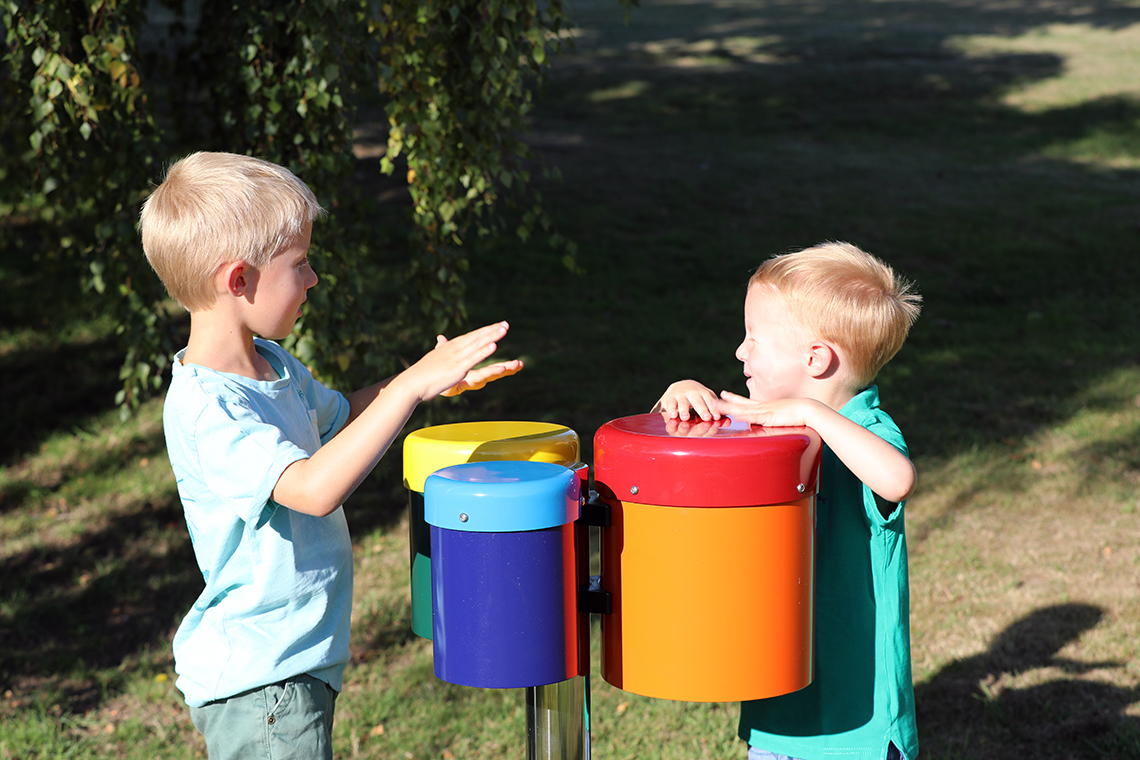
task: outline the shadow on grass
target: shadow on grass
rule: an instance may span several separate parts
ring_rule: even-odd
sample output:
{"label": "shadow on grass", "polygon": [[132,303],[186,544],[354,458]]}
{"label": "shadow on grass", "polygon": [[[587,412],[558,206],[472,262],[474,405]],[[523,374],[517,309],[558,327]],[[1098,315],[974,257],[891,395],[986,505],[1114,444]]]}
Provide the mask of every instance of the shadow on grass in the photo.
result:
{"label": "shadow on grass", "polygon": [[[898,418],[916,457],[943,457],[1005,439],[1019,440],[1078,411],[1080,394],[1104,372],[1140,357],[1129,338],[1140,332],[1140,319],[1127,306],[1140,275],[1134,214],[1138,174],[1044,157],[1086,139],[1115,135],[1120,153],[1135,157],[1128,140],[1140,147],[1140,102],[1115,95],[1033,113],[1002,104],[1002,93],[1061,75],[1067,60],[1054,53],[964,54],[954,44],[959,35],[1016,36],[1059,23],[1111,30],[1140,23],[1140,9],[1099,1],[1078,8],[1054,3],[825,2],[745,3],[728,7],[700,2],[652,4],[633,12],[627,28],[599,2],[581,3],[586,28],[575,54],[556,66],[536,120],[541,133],[566,135],[554,150],[567,183],[543,187],[579,244],[590,280],[562,303],[583,347],[561,360],[566,334],[545,339],[564,365],[586,365],[588,354],[604,356],[606,405],[587,425],[646,409],[667,383],[680,377],[722,376],[720,366],[737,369],[731,353],[740,328],[722,337],[725,312],[739,317],[747,274],[767,255],[829,239],[850,239],[883,257],[919,283],[927,306],[907,345],[881,376],[885,405]],[[487,289],[497,309],[528,286],[509,253],[501,250],[476,262],[471,291]],[[541,395],[522,388],[508,408],[533,415]],[[600,403],[568,388],[567,415]],[[714,367],[704,347],[714,340],[727,347]],[[600,310],[580,292],[589,289]]]}
{"label": "shadow on grass", "polygon": [[[100,527],[83,533],[78,539],[58,547],[40,545],[12,555],[0,563],[0,596],[5,624],[0,627],[0,684],[19,691],[51,682],[62,689],[67,709],[83,713],[104,695],[92,692],[92,684],[103,682],[106,678],[90,678],[98,670],[120,673],[141,652],[168,639],[176,623],[202,587],[201,577],[194,560],[177,500],[142,504],[133,511],[99,521]],[[157,668],[161,673],[169,656],[160,656]]]}
{"label": "shadow on grass", "polygon": [[[52,340],[43,345],[0,353],[0,392],[7,400],[0,429],[0,466],[17,465],[21,459],[36,452],[44,441],[56,432],[80,429],[95,416],[114,407],[114,395],[119,387],[118,372],[123,357],[113,339],[102,337],[74,342],[60,342]],[[57,328],[49,325],[47,335]]]}
{"label": "shadow on grass", "polygon": [[[950,664],[926,682],[915,686],[922,756],[938,758],[1022,758],[1026,760],[1064,758],[1130,758],[1140,747],[1140,721],[1124,714],[1127,708],[1140,701],[1140,689],[1122,687],[1076,676],[1126,667],[1124,662],[1084,662],[1066,658],[1058,653],[1100,623],[1105,613],[1098,607],[1082,604],[1062,604],[1033,611],[997,636],[987,652]],[[1003,678],[1022,676],[1045,668],[1058,674],[1033,685],[1021,687],[1003,684]]]}

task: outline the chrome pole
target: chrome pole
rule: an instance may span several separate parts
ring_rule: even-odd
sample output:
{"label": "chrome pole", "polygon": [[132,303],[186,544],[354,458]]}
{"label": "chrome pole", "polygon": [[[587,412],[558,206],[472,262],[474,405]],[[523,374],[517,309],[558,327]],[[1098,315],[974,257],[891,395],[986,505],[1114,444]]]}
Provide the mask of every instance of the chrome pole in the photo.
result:
{"label": "chrome pole", "polygon": [[528,747],[528,760],[590,760],[586,688],[586,677],[578,676],[559,683],[526,688]]}

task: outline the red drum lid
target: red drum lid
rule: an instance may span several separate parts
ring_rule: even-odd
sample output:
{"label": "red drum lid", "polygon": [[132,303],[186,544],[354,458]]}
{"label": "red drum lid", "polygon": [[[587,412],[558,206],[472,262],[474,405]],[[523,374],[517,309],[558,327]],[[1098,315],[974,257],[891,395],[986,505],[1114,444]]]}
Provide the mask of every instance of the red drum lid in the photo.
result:
{"label": "red drum lid", "polygon": [[661,413],[650,413],[616,419],[600,427],[594,437],[595,489],[604,497],[635,503],[679,507],[734,507],[782,504],[798,500],[815,492],[822,445],[819,435],[808,427],[768,428],[739,423],[727,418],[712,422],[682,423],[665,419]]}

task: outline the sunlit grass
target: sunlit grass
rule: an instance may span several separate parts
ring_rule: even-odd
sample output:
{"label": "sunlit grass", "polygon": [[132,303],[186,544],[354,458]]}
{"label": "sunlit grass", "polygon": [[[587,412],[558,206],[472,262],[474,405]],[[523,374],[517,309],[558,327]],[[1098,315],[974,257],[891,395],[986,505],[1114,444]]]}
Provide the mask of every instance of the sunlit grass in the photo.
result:
{"label": "sunlit grass", "polygon": [[1040,80],[1027,77],[1008,86],[999,96],[1003,103],[1030,113],[1073,107],[1107,98],[1140,96],[1140,83],[1133,74],[1140,66],[1140,27],[1105,28],[1086,23],[1045,25],[1016,36],[978,35],[953,38],[947,42],[949,47],[975,58],[1011,53],[1030,56],[1054,56],[1057,60],[1058,74]]}
{"label": "sunlit grass", "polygon": [[1017,36],[970,36],[949,40],[950,47],[976,59],[992,56],[1017,55],[1056,58],[1058,72],[1044,79],[1030,76],[1015,80],[998,96],[1001,103],[1024,113],[1043,116],[1068,110],[1077,111],[1099,107],[1115,117],[1101,123],[1091,123],[1080,134],[1045,145],[1039,153],[1044,157],[1115,169],[1134,169],[1140,166],[1140,81],[1134,73],[1140,69],[1140,27],[1098,28],[1088,24],[1049,24]]}

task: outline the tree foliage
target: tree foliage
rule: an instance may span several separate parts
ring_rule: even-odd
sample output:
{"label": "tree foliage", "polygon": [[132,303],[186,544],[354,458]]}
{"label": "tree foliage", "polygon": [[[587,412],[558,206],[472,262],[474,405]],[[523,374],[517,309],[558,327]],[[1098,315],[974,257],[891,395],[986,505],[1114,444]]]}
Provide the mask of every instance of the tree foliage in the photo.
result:
{"label": "tree foliage", "polygon": [[[323,282],[311,295],[312,307],[291,338],[291,347],[328,382],[347,387],[395,368],[400,347],[423,348],[432,334],[455,330],[465,319],[462,278],[472,240],[505,227],[503,208],[516,205],[517,233],[525,239],[538,233],[573,266],[573,246],[554,231],[537,193],[528,190],[532,157],[522,136],[547,57],[559,50],[568,19],[560,0],[391,0],[225,0],[0,0],[0,20],[6,42],[0,79],[0,218],[5,246],[29,246],[26,255],[65,258],[81,265],[86,293],[96,308],[114,317],[126,352],[119,400],[127,409],[159,388],[175,342],[172,324],[178,318],[144,260],[136,229],[139,207],[169,161],[199,148],[249,153],[286,165],[310,185],[332,214],[318,229],[311,254]],[[353,108],[362,95],[381,96],[389,126],[388,149],[379,168],[389,174],[405,170],[412,199],[409,258],[397,271],[375,264],[368,204],[357,193],[358,163],[352,153]],[[151,17],[160,14],[174,20],[163,28]]]}

